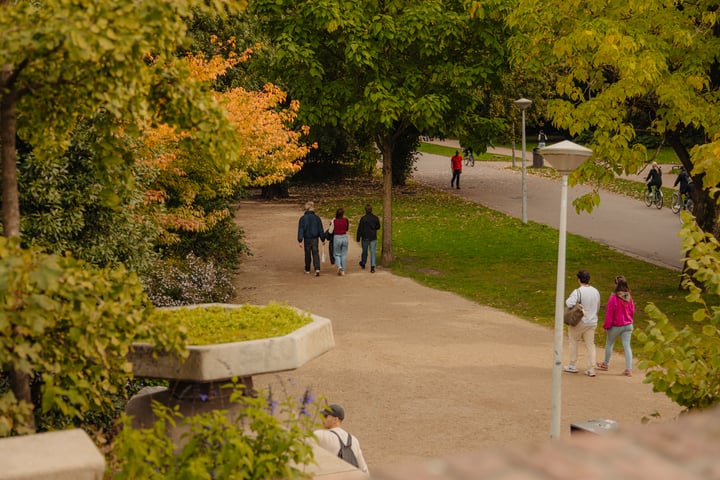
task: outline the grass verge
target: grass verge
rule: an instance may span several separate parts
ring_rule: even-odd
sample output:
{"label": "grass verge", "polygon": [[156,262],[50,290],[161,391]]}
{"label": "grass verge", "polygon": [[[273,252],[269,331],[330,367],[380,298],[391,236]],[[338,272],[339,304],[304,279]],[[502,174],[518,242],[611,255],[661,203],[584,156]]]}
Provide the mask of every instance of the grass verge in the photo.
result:
{"label": "grass verge", "polygon": [[[412,278],[426,286],[456,293],[477,303],[497,308],[542,325],[553,326],[557,264],[558,230],[531,221],[524,227],[520,220],[416,183],[394,191],[393,251],[396,259],[391,266],[393,273]],[[621,274],[627,276],[636,304],[636,325],[640,328],[646,327],[648,319],[643,307],[652,301],[679,327],[692,323],[691,318],[694,306],[684,301],[684,293],[678,290],[679,272],[641,261],[579,236],[567,233],[565,297],[577,286],[575,272],[581,268],[591,271],[591,282],[601,293],[603,305],[612,291],[614,276]],[[350,217],[353,233],[361,215],[362,206],[367,202],[373,204],[375,213],[382,217],[381,182],[352,180],[333,187],[331,197],[323,199],[317,210],[324,216],[331,216],[338,206],[343,206]],[[604,306],[599,315],[604,320]]]}

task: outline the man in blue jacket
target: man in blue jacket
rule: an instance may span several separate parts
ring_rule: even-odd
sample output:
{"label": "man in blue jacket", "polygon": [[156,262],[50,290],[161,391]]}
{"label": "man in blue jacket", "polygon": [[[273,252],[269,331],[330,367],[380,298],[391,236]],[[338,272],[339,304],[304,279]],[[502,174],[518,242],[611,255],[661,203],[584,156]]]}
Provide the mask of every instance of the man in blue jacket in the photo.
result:
{"label": "man in blue jacket", "polygon": [[322,221],[314,212],[314,203],[310,201],[305,204],[305,214],[300,218],[298,226],[298,241],[301,248],[304,246],[305,260],[305,273],[309,275],[311,256],[315,269],[315,276],[320,276],[319,241],[322,241],[324,246],[324,234]]}

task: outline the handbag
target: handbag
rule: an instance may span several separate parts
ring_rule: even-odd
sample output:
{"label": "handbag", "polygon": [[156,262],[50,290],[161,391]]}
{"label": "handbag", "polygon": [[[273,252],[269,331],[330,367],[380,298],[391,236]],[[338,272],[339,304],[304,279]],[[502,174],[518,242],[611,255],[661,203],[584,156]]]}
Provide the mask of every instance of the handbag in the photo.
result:
{"label": "handbag", "polygon": [[581,302],[581,296],[579,288],[578,291],[578,302],[570,308],[565,307],[564,318],[564,323],[570,326],[576,326],[582,319],[585,315],[585,311],[583,306]]}

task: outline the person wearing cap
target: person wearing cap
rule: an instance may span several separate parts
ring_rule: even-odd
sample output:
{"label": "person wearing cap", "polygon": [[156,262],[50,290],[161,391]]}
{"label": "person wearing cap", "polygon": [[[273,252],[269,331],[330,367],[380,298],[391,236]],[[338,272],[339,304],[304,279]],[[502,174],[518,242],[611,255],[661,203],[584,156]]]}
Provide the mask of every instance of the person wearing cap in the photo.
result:
{"label": "person wearing cap", "polygon": [[[350,434],[341,427],[345,417],[344,409],[340,405],[332,404],[322,410],[323,422],[324,429],[316,430],[314,433],[319,445],[324,449],[337,456],[341,448],[341,440],[347,445]],[[352,440],[351,449],[355,456],[358,462],[358,469],[367,474],[369,473],[358,439],[352,435]]]}
{"label": "person wearing cap", "polygon": [[645,179],[647,183],[648,187],[648,192],[652,192],[652,187],[655,186],[659,191],[662,184],[662,174],[661,169],[657,163],[658,162],[652,162],[652,167]]}

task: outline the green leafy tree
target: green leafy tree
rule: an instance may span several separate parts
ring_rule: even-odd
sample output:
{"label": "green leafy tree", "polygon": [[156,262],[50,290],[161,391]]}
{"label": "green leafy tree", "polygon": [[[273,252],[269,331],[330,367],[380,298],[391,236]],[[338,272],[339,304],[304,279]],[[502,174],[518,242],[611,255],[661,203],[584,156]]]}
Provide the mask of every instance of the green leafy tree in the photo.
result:
{"label": "green leafy tree", "polygon": [[437,0],[414,2],[403,0],[352,2],[337,0],[310,1],[270,0],[251,0],[250,9],[264,25],[276,48],[278,63],[285,73],[283,85],[291,97],[301,101],[299,120],[311,126],[341,126],[351,132],[359,132],[370,137],[381,153],[383,168],[383,218],[382,263],[386,265],[392,261],[392,156],[395,142],[411,129],[441,136],[452,134],[470,117],[481,111],[478,87],[492,84],[504,67],[504,28],[502,19],[507,6],[501,2],[464,2]]}
{"label": "green leafy tree", "polygon": [[88,411],[107,413],[114,410],[113,395],[121,392],[133,372],[126,357],[133,341],[148,341],[173,352],[184,351],[184,338],[176,329],[153,325],[147,321],[150,310],[149,303],[136,276],[122,267],[97,269],[68,255],[62,256],[42,253],[38,248],[22,249],[17,238],[0,238],[0,297],[3,306],[0,312],[0,371],[16,375],[18,371],[33,380],[33,395],[30,402],[17,397],[13,390],[7,389],[0,394],[0,437],[15,433],[32,433],[36,427],[45,430],[65,427],[68,420],[78,426]]}
{"label": "green leafy tree", "polygon": [[[196,12],[219,13],[240,11],[241,3],[216,0],[180,0],[171,2],[103,0],[60,0],[48,2],[0,0],[0,121],[0,150],[2,181],[2,204],[0,212],[4,237],[20,237],[20,208],[17,163],[17,137],[28,143],[37,161],[50,164],[68,150],[71,136],[79,122],[94,117],[99,120],[94,124],[102,141],[97,148],[103,180],[119,175],[124,182],[105,181],[101,197],[110,205],[117,203],[115,190],[121,185],[132,185],[132,179],[124,136],[135,137],[142,127],[163,121],[193,131],[193,145],[202,149],[208,158],[223,162],[235,155],[237,138],[216,102],[199,83],[190,81],[186,63],[170,61],[185,37],[186,21]],[[11,362],[11,383],[16,399],[31,404],[30,380],[27,365]],[[100,111],[106,115],[95,117]]]}
{"label": "green leafy tree", "polygon": [[[523,64],[531,71],[556,78],[553,87],[555,98],[547,103],[548,115],[555,126],[569,131],[572,136],[591,131],[596,161],[586,163],[574,178],[584,181],[609,179],[620,173],[635,173],[649,161],[646,149],[635,141],[639,134],[654,134],[671,146],[692,176],[695,184],[696,221],[704,231],[717,235],[718,208],[714,200],[720,167],[720,95],[720,67],[718,61],[720,46],[720,28],[717,15],[717,1],[699,1],[668,2],[659,0],[619,2],[586,1],[578,3],[557,1],[521,0],[507,20],[518,32],[511,45],[517,63]],[[597,191],[576,203],[576,207],[588,209],[600,202]]]}
{"label": "green leafy tree", "polygon": [[[720,342],[717,300],[719,272],[717,186],[720,182],[720,58],[720,31],[717,2],[696,1],[682,2],[647,1],[566,3],[555,1],[520,0],[518,8],[509,17],[509,24],[518,30],[511,50],[517,53],[515,60],[542,74],[549,73],[554,79],[554,98],[548,102],[548,115],[556,126],[568,130],[572,135],[591,134],[596,161],[586,163],[573,177],[575,181],[607,180],[620,173],[635,173],[649,161],[646,149],[635,141],[642,135],[655,135],[671,146],[694,180],[695,218],[684,212],[683,251],[686,256],[686,272],[682,285],[688,292],[685,300],[701,305],[681,331],[673,327],[664,314],[651,304],[646,309],[652,320],[647,328],[637,334],[643,345],[641,367],[649,369],[648,378],[656,391],[662,391],[677,403],[690,409],[707,407],[719,402]],[[589,209],[600,202],[597,191],[575,203],[578,209]]]}

